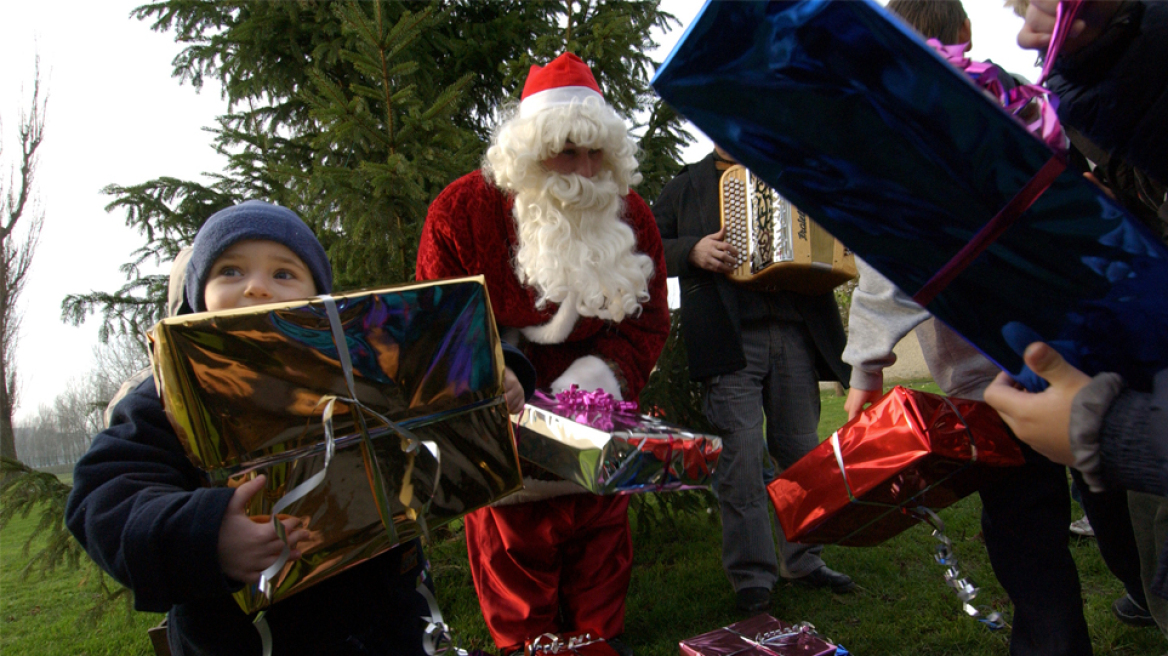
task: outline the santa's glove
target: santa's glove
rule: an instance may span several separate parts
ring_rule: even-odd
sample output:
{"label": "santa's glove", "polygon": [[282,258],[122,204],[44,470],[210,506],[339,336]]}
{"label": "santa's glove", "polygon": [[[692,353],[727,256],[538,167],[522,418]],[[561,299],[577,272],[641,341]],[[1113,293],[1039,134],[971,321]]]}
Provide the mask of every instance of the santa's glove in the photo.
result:
{"label": "santa's glove", "polygon": [[584,356],[573,362],[551,385],[552,392],[557,393],[568,389],[574,384],[583,391],[593,391],[599,389],[606,391],[618,400],[623,400],[619,382],[616,376],[606,362],[595,356]]}

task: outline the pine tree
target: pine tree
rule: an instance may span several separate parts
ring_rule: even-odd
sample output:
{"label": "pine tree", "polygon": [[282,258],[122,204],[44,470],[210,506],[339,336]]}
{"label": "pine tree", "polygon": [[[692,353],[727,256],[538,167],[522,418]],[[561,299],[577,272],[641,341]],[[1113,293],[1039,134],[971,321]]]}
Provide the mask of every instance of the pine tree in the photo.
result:
{"label": "pine tree", "polygon": [[69,296],[63,306],[63,317],[78,323],[94,311],[103,315],[102,337],[142,331],[163,315],[166,280],[141,273],[144,262],[170,260],[215,210],[247,198],[263,198],[293,208],[317,231],[333,262],[338,289],[384,285],[411,280],[418,237],[428,203],[452,180],[477,167],[501,105],[517,98],[531,63],[545,63],[567,49],[591,64],[610,104],[632,120],[642,148],[642,195],[651,201],[680,165],[679,154],[687,140],[678,117],[655,97],[647,84],[652,69],[650,29],[675,27],[676,19],[658,9],[657,1],[523,2],[479,1],[415,3],[401,2],[201,2],[194,0],[173,0],[143,6],[134,13],[160,31],[172,31],[184,48],[173,62],[175,76],[198,87],[209,77],[220,81],[229,108],[215,127],[213,147],[228,158],[227,168],[209,184],[165,178],[105,190],[115,198],[106,209],[126,212],[126,221],[147,240],[123,268],[129,281],[120,291]]}

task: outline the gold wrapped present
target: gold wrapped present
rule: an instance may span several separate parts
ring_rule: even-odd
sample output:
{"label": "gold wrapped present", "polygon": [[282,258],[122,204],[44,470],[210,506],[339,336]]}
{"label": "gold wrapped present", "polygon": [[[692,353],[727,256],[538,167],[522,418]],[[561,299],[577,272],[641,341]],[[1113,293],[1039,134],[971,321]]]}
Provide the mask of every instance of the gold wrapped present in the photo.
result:
{"label": "gold wrapped present", "polygon": [[247,513],[258,521],[295,515],[311,536],[298,545],[302,558],[273,568],[261,583],[235,594],[245,612],[253,612],[404,542],[521,488],[520,467],[503,395],[503,357],[484,281],[476,277],[329,296],[252,308],[181,316],[161,321],[152,331],[154,369],[164,407],[190,459],[207,474],[210,484],[233,486],[264,473],[267,487],[254,497]]}

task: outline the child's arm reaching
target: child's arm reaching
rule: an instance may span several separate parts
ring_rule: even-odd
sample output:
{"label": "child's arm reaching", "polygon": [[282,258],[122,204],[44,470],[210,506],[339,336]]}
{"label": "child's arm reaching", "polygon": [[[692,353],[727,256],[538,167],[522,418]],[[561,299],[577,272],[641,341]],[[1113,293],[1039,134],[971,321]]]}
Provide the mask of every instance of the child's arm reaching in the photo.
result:
{"label": "child's arm reaching", "polygon": [[[273,564],[282,551],[284,545],[271,521],[258,521],[245,513],[247,504],[256,493],[263,489],[266,477],[261,475],[237,487],[225,512],[219,532],[218,548],[219,562],[223,573],[231,579],[242,583],[253,584],[258,582],[263,571]],[[298,529],[300,518],[291,517],[282,520],[288,544],[291,549],[290,561],[300,557],[300,553],[295,547],[299,541],[308,537],[308,530]]]}

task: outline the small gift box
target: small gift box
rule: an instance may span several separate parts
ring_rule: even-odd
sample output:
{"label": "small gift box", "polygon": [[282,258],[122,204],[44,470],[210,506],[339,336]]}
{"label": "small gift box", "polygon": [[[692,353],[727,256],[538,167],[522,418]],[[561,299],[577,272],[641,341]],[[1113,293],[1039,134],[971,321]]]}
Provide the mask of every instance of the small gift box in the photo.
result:
{"label": "small gift box", "polygon": [[272,515],[298,517],[311,536],[297,545],[303,557],[267,572],[261,585],[245,588],[235,595],[244,611],[253,612],[417,536],[428,526],[438,526],[521,488],[518,459],[502,392],[503,355],[481,277],[338,295],[222,312],[186,315],[162,321],[152,331],[154,372],[165,410],[191,460],[206,473],[210,484],[234,486],[261,473],[267,476],[266,488],[252,499],[247,513],[256,521],[268,521]]}
{"label": "small gift box", "polygon": [[950,505],[973,492],[999,468],[1023,464],[1023,455],[998,414],[984,403],[906,389],[898,385],[781,474],[767,487],[785,536],[792,542],[869,546],[879,544],[922,520],[913,510],[921,506],[936,510]]}
{"label": "small gift box", "polygon": [[1155,373],[1168,367],[1168,304],[1161,301],[1168,282],[1168,246],[1081,174],[905,25],[872,0],[794,0],[785,2],[708,2],[654,77],[653,85],[661,97],[725,150],[1031,390],[1044,383],[1023,367],[1022,352],[1031,341],[1046,341],[1086,373],[1117,372],[1136,390],[1149,390]]}
{"label": "small gift box", "polygon": [[544,634],[528,642],[525,647],[525,656],[552,656],[556,655],[571,656],[618,656],[617,652],[603,639],[598,637],[587,631],[558,634]]}
{"label": "small gift box", "polygon": [[813,626],[805,622],[792,625],[764,614],[679,642],[681,656],[831,656],[848,653],[817,635]]}
{"label": "small gift box", "polygon": [[604,391],[584,392],[574,387],[553,397],[538,391],[517,418],[519,433],[519,455],[525,460],[594,494],[622,494],[708,487],[721,449],[721,438],[693,433],[655,418],[635,413],[635,403],[617,401]]}

